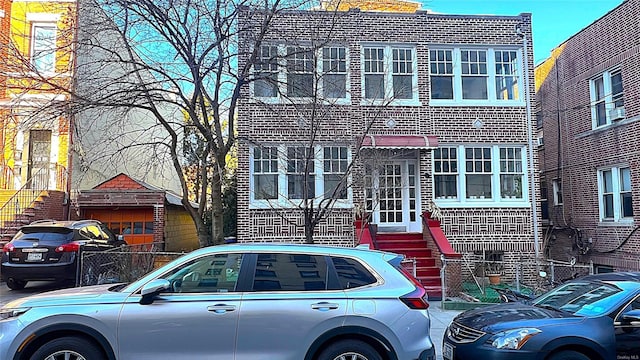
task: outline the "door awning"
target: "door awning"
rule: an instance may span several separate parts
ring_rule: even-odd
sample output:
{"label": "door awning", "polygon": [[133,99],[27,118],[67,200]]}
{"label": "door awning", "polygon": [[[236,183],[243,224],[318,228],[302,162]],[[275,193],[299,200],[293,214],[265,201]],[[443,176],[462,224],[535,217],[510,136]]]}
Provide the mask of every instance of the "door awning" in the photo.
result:
{"label": "door awning", "polygon": [[431,149],[438,147],[438,141],[437,136],[417,135],[366,135],[363,140],[362,147],[367,148],[378,148],[383,149],[387,148],[396,149],[406,148]]}

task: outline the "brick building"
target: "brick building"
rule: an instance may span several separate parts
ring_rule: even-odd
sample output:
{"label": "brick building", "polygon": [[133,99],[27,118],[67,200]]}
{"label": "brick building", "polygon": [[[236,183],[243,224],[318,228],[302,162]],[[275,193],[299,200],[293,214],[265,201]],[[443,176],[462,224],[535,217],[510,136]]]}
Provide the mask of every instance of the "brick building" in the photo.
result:
{"label": "brick building", "polygon": [[[322,206],[323,200],[335,198],[331,212],[315,227],[314,242],[353,247],[355,234],[354,218],[364,210],[379,239],[386,234],[418,234],[431,242],[433,237],[422,214],[439,209],[441,229],[455,251],[515,260],[536,255],[532,204],[539,187],[529,180],[537,166],[537,154],[528,151],[533,128],[527,114],[524,74],[533,79],[532,45],[530,40],[525,52],[523,34],[531,40],[531,14],[512,16],[478,16],[433,14],[426,11],[396,12],[363,11],[353,8],[347,11],[305,11],[281,13],[276,17],[273,29],[258,49],[253,81],[241,95],[238,114],[238,240],[242,242],[263,241],[304,242],[303,198],[314,198],[313,206]],[[258,24],[262,15],[247,9],[241,17],[241,27]],[[243,50],[252,51],[255,33],[241,34]]]}
{"label": "brick building", "polygon": [[640,50],[638,23],[640,15],[640,0],[627,0],[558,46],[547,60],[536,68],[537,116],[544,132],[544,144],[540,149],[541,183],[546,231],[544,250],[554,259],[565,260],[575,257],[583,261],[593,261],[598,271],[640,269],[640,233],[635,219],[640,213],[640,198],[638,194],[640,179]]}

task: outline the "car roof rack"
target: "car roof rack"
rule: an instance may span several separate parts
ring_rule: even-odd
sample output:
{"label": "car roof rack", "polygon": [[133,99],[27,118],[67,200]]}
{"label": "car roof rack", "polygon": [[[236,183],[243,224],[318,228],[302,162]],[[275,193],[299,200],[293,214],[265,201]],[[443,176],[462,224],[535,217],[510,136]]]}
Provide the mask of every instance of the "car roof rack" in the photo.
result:
{"label": "car roof rack", "polygon": [[57,220],[53,219],[40,219],[42,220],[37,220],[30,223],[28,225],[38,224],[50,222],[57,222]]}

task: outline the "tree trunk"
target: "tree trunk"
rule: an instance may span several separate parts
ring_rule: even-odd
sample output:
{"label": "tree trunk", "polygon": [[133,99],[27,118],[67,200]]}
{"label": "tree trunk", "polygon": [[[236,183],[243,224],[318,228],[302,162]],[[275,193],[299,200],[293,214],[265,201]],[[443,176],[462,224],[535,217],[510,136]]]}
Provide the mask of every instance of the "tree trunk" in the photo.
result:
{"label": "tree trunk", "polygon": [[211,227],[212,245],[224,244],[224,222],[222,198],[222,181],[219,171],[213,171],[211,186],[211,196],[212,202],[211,206],[212,216],[212,229]]}
{"label": "tree trunk", "polygon": [[305,239],[305,243],[309,244],[313,244],[314,242],[313,236],[315,227],[313,223],[313,213],[310,209],[306,208],[304,210],[304,219],[305,223],[304,227]]}

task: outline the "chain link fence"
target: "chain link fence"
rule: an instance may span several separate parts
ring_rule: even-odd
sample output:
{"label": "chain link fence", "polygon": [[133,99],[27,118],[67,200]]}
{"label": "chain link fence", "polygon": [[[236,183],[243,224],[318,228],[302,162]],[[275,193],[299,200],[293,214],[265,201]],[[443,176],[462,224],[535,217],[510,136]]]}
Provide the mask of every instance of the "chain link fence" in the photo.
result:
{"label": "chain link fence", "polygon": [[160,244],[153,244],[131,245],[105,251],[85,251],[81,252],[79,267],[76,280],[76,286],[83,286],[134,281],[151,271],[183,255],[185,253],[177,253],[157,251],[161,248]]}
{"label": "chain link fence", "polygon": [[442,280],[442,308],[457,308],[448,304],[459,303],[469,303],[479,305],[483,303],[500,303],[500,295],[495,289],[508,289],[520,292],[527,295],[537,296],[555,287],[564,282],[584,275],[593,274],[593,264],[579,264],[574,261],[568,262],[541,260],[537,262],[531,259],[526,259],[510,261],[488,261],[473,255],[467,254],[460,259],[450,259],[442,258],[441,276]]}

